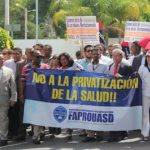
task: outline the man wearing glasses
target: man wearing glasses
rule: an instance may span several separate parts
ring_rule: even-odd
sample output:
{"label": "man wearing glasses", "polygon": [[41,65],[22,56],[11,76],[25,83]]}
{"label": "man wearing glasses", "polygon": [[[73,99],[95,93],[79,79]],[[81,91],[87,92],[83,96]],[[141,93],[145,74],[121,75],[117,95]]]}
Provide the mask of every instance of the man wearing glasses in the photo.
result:
{"label": "man wearing glasses", "polygon": [[78,63],[85,69],[83,70],[87,70],[87,67],[90,62],[91,64],[92,58],[92,45],[86,45],[84,48],[84,57],[86,58],[81,59],[78,61],[76,62]]}
{"label": "man wearing glasses", "polygon": [[[31,63],[29,63],[23,67],[22,71],[21,80],[21,84],[20,99],[24,105],[25,93],[25,89],[27,88],[26,86],[26,82],[29,76],[31,70],[37,68],[45,69],[49,69],[49,65],[45,64],[42,64],[41,61],[43,57],[43,55],[39,52],[41,51],[35,50],[34,50],[32,59]],[[42,134],[43,128],[42,126],[34,125],[33,126],[33,130],[34,134],[32,140],[33,138],[33,143],[36,144],[41,144],[42,140]]]}

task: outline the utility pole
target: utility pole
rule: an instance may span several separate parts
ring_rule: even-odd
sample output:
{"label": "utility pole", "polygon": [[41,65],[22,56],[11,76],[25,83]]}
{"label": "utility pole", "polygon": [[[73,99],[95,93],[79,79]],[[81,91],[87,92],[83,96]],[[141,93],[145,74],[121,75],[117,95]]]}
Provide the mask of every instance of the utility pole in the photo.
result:
{"label": "utility pole", "polygon": [[9,25],[9,0],[5,0],[5,22],[4,26]]}
{"label": "utility pole", "polygon": [[28,31],[28,12],[36,11],[34,10],[36,9],[30,10],[28,10],[28,9],[21,6],[20,4],[16,3],[16,6],[24,10],[24,20],[25,18],[24,23],[25,30],[23,31],[25,31],[24,34],[24,39],[25,39],[29,38],[27,37]]}
{"label": "utility pole", "polygon": [[25,25],[25,39],[27,39],[27,31],[28,33],[27,28],[27,8],[24,8],[25,14],[25,23],[24,21]]}
{"label": "utility pole", "polygon": [[38,43],[38,0],[36,0],[36,43]]}

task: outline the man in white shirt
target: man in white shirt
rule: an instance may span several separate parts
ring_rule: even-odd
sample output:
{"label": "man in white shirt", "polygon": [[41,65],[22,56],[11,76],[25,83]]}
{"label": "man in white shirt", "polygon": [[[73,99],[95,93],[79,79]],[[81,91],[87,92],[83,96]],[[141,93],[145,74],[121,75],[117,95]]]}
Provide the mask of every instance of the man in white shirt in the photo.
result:
{"label": "man in white shirt", "polygon": [[106,49],[104,45],[102,44],[97,44],[99,45],[94,46],[99,49],[100,53],[99,61],[101,64],[105,64],[106,65],[110,64],[111,60],[109,57],[105,55],[106,51]]}
{"label": "man in white shirt", "polygon": [[99,73],[105,73],[105,72],[107,68],[107,66],[105,64],[101,63],[100,59],[101,53],[98,48],[93,48],[92,55],[92,61],[87,67],[87,71]]}
{"label": "man in white shirt", "polygon": [[[100,52],[99,48],[93,48],[92,53],[92,61],[87,67],[87,71],[98,73],[105,73],[107,68],[108,67],[104,64],[101,64],[99,60],[100,56],[101,56],[101,52]],[[98,134],[102,134],[102,132],[98,132],[90,130],[86,130],[87,134],[87,138],[86,136],[85,139],[81,140],[84,142],[88,142],[98,140],[98,141],[102,140],[102,139],[101,135]]]}
{"label": "man in white shirt", "polygon": [[19,48],[14,48],[13,51],[13,57],[12,55],[13,59],[10,59],[4,62],[4,66],[5,66],[13,70],[14,74],[16,73],[16,62],[21,61],[22,54],[22,50]]}

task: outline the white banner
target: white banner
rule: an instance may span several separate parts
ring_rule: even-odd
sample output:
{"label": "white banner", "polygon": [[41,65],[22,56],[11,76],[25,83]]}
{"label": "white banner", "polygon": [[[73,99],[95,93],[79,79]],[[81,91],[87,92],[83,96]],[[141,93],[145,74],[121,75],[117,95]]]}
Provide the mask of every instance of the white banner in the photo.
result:
{"label": "white banner", "polygon": [[142,128],[142,106],[124,107],[112,107],[114,106],[108,107],[95,106],[68,104],[60,104],[37,101],[31,100],[26,100],[25,106],[24,119],[24,123],[28,123],[36,125],[51,127],[72,128],[76,128],[93,130],[98,131],[121,131],[140,129]]}

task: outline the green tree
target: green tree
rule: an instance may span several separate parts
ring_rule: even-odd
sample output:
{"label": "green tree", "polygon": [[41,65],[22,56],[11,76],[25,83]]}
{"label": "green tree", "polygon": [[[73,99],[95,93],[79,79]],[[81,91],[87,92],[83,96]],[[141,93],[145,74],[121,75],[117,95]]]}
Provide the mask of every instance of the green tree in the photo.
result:
{"label": "green tree", "polygon": [[121,36],[123,36],[124,29],[126,20],[139,21],[140,21],[142,17],[141,17],[146,7],[146,4],[149,2],[146,0],[137,0],[133,1],[127,0],[126,1],[122,0],[108,0],[107,2],[107,6],[105,7],[107,14],[108,17],[107,17],[109,21],[108,20],[106,29],[109,30],[114,30],[118,31],[119,42],[120,40],[121,42]]}
{"label": "green tree", "polygon": [[143,20],[148,21],[146,22],[150,22],[150,4],[146,5],[145,11],[144,11],[142,16]]}
{"label": "green tree", "polygon": [[[57,36],[63,38],[65,35],[66,28],[65,25],[65,20],[66,16],[92,16],[90,15],[96,16],[97,20],[101,18],[104,28],[104,32],[107,34],[109,31],[118,32],[120,38],[124,30],[126,20],[137,21],[150,21],[150,0],[133,0],[135,1],[127,0],[43,0],[39,0],[39,38],[53,38],[56,36],[53,34],[55,31]],[[10,0],[10,24],[21,24],[21,31],[13,33],[15,38],[24,38],[24,10],[16,6],[16,2],[17,3],[24,8],[31,10],[35,9],[35,0]],[[28,15],[28,38],[35,38],[35,12],[29,12]],[[4,27],[4,0],[0,2],[0,26]]]}
{"label": "green tree", "polygon": [[2,28],[0,26],[0,48],[1,50],[5,48],[12,49],[10,48],[14,48],[14,44],[12,39],[9,35],[7,31],[6,31]]}
{"label": "green tree", "polygon": [[[10,3],[10,24],[20,24],[21,26],[21,31],[15,32],[14,33],[14,38],[19,38],[24,39],[25,25],[25,12],[24,8],[27,8],[28,11],[33,10],[35,10],[35,0],[11,0]],[[39,0],[39,13],[38,11],[39,19],[38,17],[39,24],[38,29],[39,27],[39,38],[45,38],[44,35],[47,35],[42,31],[44,27],[42,26],[41,25],[42,22],[44,25],[45,19],[45,17],[48,11],[48,8],[50,4],[51,0],[45,0],[43,1]],[[35,11],[31,11],[33,12],[28,12],[27,29],[28,27],[28,39],[32,39],[35,38],[36,19],[36,15]],[[17,3],[18,5],[18,6],[16,5]],[[45,32],[47,32],[46,30]]]}

